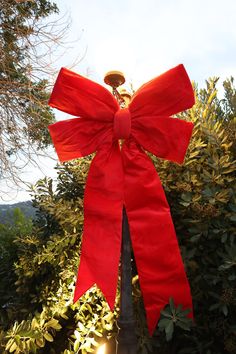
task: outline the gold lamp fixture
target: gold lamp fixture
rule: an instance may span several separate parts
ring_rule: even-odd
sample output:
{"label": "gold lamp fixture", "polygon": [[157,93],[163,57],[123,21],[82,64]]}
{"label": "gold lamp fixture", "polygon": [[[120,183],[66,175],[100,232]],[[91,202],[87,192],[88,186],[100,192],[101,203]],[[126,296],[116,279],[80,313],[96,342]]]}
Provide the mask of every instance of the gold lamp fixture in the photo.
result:
{"label": "gold lamp fixture", "polygon": [[120,71],[110,71],[105,74],[104,81],[106,84],[112,87],[112,92],[113,94],[116,98],[121,108],[123,108],[127,107],[130,101],[131,97],[131,95],[126,89],[122,89],[119,91],[116,89],[125,83],[125,78],[124,74]]}

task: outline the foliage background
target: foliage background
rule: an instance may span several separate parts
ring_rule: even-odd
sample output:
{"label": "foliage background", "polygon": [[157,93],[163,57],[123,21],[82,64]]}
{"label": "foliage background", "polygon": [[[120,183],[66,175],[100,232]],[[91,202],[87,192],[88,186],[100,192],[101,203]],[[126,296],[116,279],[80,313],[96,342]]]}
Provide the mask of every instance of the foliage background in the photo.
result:
{"label": "foliage background", "polygon": [[[140,354],[155,353],[189,353],[210,354],[236,353],[236,286],[236,254],[235,231],[236,212],[235,197],[235,123],[236,95],[232,77],[224,82],[224,99],[218,100],[216,86],[218,79],[214,78],[206,82],[206,88],[199,90],[195,85],[196,103],[192,109],[179,115],[182,119],[191,120],[196,124],[184,165],[180,166],[151,156],[160,176],[169,202],[193,296],[195,319],[193,326],[188,320],[184,311],[175,308],[173,300],[166,306],[153,338],[148,336],[137,276],[134,271],[133,284],[133,294]],[[1,307],[0,312],[0,347],[2,353],[83,353],[94,352],[99,344],[109,340],[109,352],[114,354],[114,339],[117,330],[115,324],[119,307],[119,292],[115,312],[110,312],[102,295],[96,287],[92,288],[74,305],[72,301],[75,278],[79,261],[81,236],[83,221],[83,195],[85,180],[92,156],[82,159],[57,167],[58,175],[57,183],[54,187],[52,179],[41,179],[32,189],[32,197],[37,213],[33,223],[16,211],[14,225],[1,225],[0,234],[1,255],[0,260],[1,277],[0,290]]]}
{"label": "foliage background", "polygon": [[55,72],[55,56],[62,55],[62,51],[67,47],[65,36],[70,21],[66,18],[59,18],[57,5],[49,0],[22,1],[8,0],[0,0],[0,121],[0,171],[1,191],[0,198],[4,197],[9,182],[13,182],[15,187],[27,182],[22,178],[22,173],[26,166],[38,166],[39,156],[47,155],[46,149],[51,143],[47,126],[54,121],[54,115],[52,110],[47,104],[51,87],[52,78]]}

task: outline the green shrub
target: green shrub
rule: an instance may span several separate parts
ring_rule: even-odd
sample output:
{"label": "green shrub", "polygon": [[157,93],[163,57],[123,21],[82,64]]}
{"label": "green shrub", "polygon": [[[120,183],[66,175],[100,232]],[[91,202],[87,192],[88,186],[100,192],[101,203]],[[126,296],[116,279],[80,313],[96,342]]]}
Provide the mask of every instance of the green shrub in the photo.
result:
{"label": "green shrub", "polygon": [[[181,114],[180,118],[193,121],[195,126],[189,149],[183,166],[151,157],[162,180],[171,209],[187,273],[192,290],[195,318],[192,326],[181,307],[176,308],[172,299],[163,312],[153,338],[148,337],[145,318],[137,276],[133,280],[133,294],[140,354],[154,353],[209,354],[236,353],[236,328],[235,324],[236,312],[236,254],[235,231],[236,210],[235,199],[235,141],[235,91],[232,78],[224,83],[225,97],[220,101],[217,97],[216,84],[218,79],[211,79],[204,90],[196,90],[196,105],[190,110]],[[15,238],[15,262],[14,272],[16,289],[11,288],[13,306],[19,310],[13,316],[7,319],[0,334],[0,347],[4,353],[83,353],[94,352],[98,344],[106,340],[112,341],[116,334],[116,327],[114,323],[118,313],[119,293],[114,314],[110,313],[102,294],[94,286],[76,304],[72,304],[74,284],[79,261],[81,237],[83,221],[83,193],[85,181],[91,157],[71,163],[67,163],[58,168],[58,181],[54,191],[52,180],[46,179],[39,181],[32,189],[34,204],[38,211],[32,232]]]}

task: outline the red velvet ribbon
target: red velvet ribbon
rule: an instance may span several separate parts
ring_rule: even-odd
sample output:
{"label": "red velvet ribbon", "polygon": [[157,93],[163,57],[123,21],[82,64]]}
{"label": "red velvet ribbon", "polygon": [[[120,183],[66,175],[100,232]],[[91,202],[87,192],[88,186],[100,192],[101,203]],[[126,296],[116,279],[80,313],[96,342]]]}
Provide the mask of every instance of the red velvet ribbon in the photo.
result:
{"label": "red velvet ribbon", "polygon": [[[122,210],[125,205],[128,218],[133,249],[139,276],[140,285],[144,301],[149,332],[152,334],[159,318],[161,309],[173,298],[176,304],[181,304],[186,308],[192,308],[191,294],[181,257],[169,207],[159,178],[150,158],[146,155],[145,150],[161,158],[179,163],[183,162],[194,124],[170,116],[193,106],[194,98],[192,86],[183,65],[179,65],[145,84],[134,94],[128,108],[122,111],[112,94],[102,86],[63,67],[60,71],[49,102],[50,106],[79,117],[55,123],[48,127],[60,161],[66,161],[88,155],[96,151],[96,155],[92,161],[87,180],[84,199],[84,226],[81,256],[74,297],[74,302],[96,283],[103,293],[111,309],[113,309],[116,295],[121,244],[122,222]],[[118,142],[119,138],[125,139],[121,148]]]}

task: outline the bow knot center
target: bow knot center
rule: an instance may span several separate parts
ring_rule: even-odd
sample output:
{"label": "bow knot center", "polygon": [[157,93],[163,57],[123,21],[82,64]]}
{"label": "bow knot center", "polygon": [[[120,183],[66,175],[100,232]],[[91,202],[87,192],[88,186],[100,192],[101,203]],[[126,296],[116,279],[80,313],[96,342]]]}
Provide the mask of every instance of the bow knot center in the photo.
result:
{"label": "bow knot center", "polygon": [[120,109],[115,113],[114,120],[114,137],[118,139],[126,139],[129,137],[131,129],[131,117],[130,112],[128,108],[123,108],[125,109]]}

